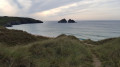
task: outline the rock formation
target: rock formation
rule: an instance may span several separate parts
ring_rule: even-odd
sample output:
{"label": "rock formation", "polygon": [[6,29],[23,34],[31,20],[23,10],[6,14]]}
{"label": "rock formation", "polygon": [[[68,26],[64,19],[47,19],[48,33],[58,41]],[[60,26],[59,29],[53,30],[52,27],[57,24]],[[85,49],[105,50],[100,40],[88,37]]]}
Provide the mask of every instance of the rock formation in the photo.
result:
{"label": "rock formation", "polygon": [[67,23],[67,20],[65,19],[61,19],[63,20],[58,21],[58,23]]}
{"label": "rock formation", "polygon": [[70,19],[69,18],[68,23],[76,23],[74,20]]}
{"label": "rock formation", "polygon": [[65,19],[61,19],[61,20],[57,22],[59,23],[76,23],[74,20],[70,19],[68,21]]}

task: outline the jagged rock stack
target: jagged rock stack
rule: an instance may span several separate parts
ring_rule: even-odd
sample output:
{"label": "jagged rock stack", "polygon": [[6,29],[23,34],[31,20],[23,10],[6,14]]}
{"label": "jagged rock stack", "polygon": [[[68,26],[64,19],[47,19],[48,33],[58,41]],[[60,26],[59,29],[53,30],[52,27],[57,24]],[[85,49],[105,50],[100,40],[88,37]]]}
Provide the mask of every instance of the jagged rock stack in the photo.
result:
{"label": "jagged rock stack", "polygon": [[70,19],[68,21],[65,19],[61,19],[63,20],[58,21],[58,23],[76,23],[74,20]]}
{"label": "jagged rock stack", "polygon": [[69,18],[68,23],[76,23],[74,20],[70,19]]}
{"label": "jagged rock stack", "polygon": [[61,19],[63,20],[58,21],[58,23],[67,23],[67,20],[65,19]]}

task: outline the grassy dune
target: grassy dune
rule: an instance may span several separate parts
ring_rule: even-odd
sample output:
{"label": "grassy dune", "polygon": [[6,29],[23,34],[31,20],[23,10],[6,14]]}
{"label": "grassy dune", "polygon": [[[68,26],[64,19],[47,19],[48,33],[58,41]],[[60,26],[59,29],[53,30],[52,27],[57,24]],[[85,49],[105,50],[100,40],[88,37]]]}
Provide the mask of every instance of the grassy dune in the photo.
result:
{"label": "grassy dune", "polygon": [[[80,41],[79,39],[74,36],[69,35],[69,36],[63,34],[55,38],[47,38],[49,37],[38,36],[32,35],[24,31],[16,30],[9,30],[3,27],[0,27],[0,67],[94,67],[93,62],[93,53],[95,53],[96,57],[100,59],[103,67],[119,67],[120,65],[120,38],[112,38],[99,41],[95,41],[89,40]],[[95,46],[90,47],[87,45],[84,44],[90,44]],[[90,49],[92,49],[93,52],[92,53]]]}
{"label": "grassy dune", "polygon": [[31,51],[33,58],[34,56],[35,63],[34,61],[35,65],[35,66],[40,67],[92,67],[92,56],[89,50],[86,48],[85,47],[83,44],[76,40],[74,40],[68,37],[58,37],[60,38],[45,41],[36,43],[37,44],[33,44],[30,49],[30,53]]}
{"label": "grassy dune", "polygon": [[108,39],[104,39],[106,40],[98,41],[102,44],[98,46],[97,45],[95,49],[94,47],[94,51],[98,57],[99,57],[103,64],[103,67],[120,67],[120,38],[112,38]]}
{"label": "grassy dune", "polygon": [[18,30],[9,30],[3,27],[0,27],[0,43],[1,43],[11,46],[9,45],[14,45],[12,46],[17,45],[21,45],[21,44],[25,45],[29,43],[31,43],[37,41],[49,39],[49,38],[41,36],[38,36],[32,35],[24,31]]}
{"label": "grassy dune", "polygon": [[0,67],[93,67],[92,62],[92,57],[91,52],[87,49],[83,43],[79,41],[76,37],[72,36],[61,35],[55,38],[48,38],[40,36],[35,36],[27,33],[27,32],[15,30],[9,30],[5,28],[0,28],[0,61]]}

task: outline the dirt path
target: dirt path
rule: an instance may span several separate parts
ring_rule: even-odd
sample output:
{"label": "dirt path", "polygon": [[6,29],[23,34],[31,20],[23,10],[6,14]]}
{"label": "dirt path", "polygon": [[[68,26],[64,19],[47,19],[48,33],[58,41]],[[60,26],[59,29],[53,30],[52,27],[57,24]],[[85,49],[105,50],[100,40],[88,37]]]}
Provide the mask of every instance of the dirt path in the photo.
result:
{"label": "dirt path", "polygon": [[[96,55],[92,52],[93,59],[93,63],[94,67],[101,67],[101,62]],[[92,46],[93,48],[94,45],[89,44],[85,43],[85,45],[90,46]]]}
{"label": "dirt path", "polygon": [[94,67],[101,67],[101,63],[99,59],[93,54],[92,53],[93,57],[93,63]]}

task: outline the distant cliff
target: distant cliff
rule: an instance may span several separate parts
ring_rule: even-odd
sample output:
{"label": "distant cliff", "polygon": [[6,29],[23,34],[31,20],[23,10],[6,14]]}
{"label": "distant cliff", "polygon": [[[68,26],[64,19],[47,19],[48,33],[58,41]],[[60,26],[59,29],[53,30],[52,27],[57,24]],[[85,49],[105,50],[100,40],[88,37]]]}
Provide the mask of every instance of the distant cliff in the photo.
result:
{"label": "distant cliff", "polygon": [[34,23],[44,23],[40,20],[36,20],[31,18],[21,17],[12,17],[2,16],[4,17],[0,17],[0,26],[11,27],[13,25],[25,24]]}

